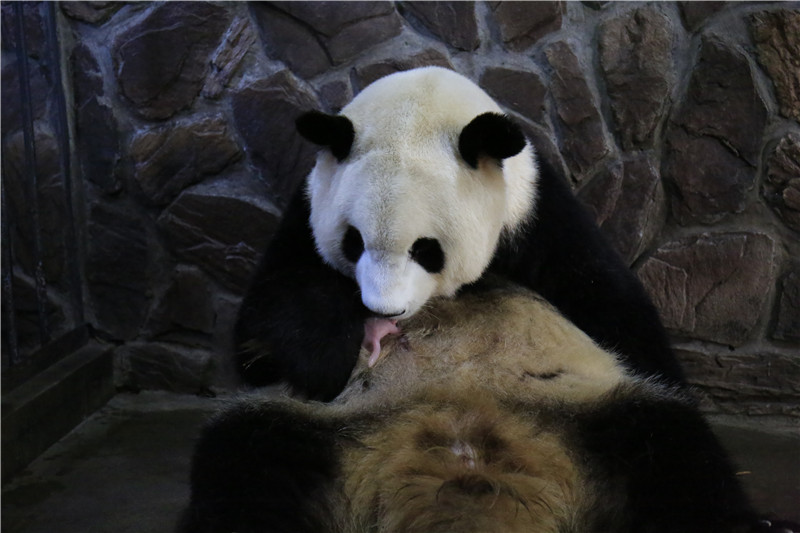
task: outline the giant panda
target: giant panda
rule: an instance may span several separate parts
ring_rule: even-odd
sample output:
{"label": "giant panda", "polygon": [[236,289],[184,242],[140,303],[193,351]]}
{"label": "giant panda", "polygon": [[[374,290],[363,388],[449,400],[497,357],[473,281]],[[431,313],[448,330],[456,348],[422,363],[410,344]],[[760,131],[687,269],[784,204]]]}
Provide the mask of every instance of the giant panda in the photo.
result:
{"label": "giant panda", "polygon": [[367,347],[361,349],[353,372],[342,392],[329,403],[288,398],[268,399],[257,396],[240,399],[219,413],[204,430],[193,457],[191,501],[178,529],[182,533],[523,533],[725,533],[791,530],[758,520],[743,495],[727,457],[684,389],[657,377],[638,375],[622,364],[619,355],[601,348],[541,297],[524,288],[486,277],[453,298],[436,298],[399,324],[402,332],[384,338],[376,361]]}
{"label": "giant panda", "polygon": [[[566,180],[540,159],[520,129],[482,89],[463,76],[444,68],[426,67],[389,75],[369,85],[335,116],[312,110],[296,120],[301,136],[322,148],[304,186],[295,193],[243,299],[235,328],[236,364],[245,383],[255,386],[286,382],[298,396],[330,401],[346,384],[366,336],[374,348],[382,333],[393,330],[393,321],[410,318],[436,297],[451,297],[491,273],[537,292],[603,347],[615,350],[625,367],[644,376],[656,376],[676,385],[684,382],[657,313],[639,282],[613,250],[571,192]],[[373,317],[382,321],[373,333],[364,334]]]}

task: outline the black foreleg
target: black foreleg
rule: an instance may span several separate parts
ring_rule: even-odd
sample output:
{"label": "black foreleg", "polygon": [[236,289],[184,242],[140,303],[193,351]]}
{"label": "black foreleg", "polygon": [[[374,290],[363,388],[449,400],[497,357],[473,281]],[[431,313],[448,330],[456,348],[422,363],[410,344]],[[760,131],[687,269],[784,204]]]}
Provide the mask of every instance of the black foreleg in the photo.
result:
{"label": "black foreleg", "polygon": [[582,415],[578,422],[580,448],[587,452],[586,461],[599,481],[601,492],[624,494],[627,501],[624,513],[627,525],[624,530],[633,533],[713,533],[747,531],[757,520],[735,476],[735,470],[711,429],[700,413],[691,405],[673,398],[650,398],[628,397],[616,400]]}
{"label": "black foreleg", "polygon": [[299,191],[287,209],[283,220],[264,256],[240,309],[235,331],[237,365],[244,381],[250,385],[259,386],[280,382],[287,382],[294,392],[311,399],[327,401],[336,396],[344,387],[355,363],[363,337],[364,309],[356,282],[339,273],[324,263],[317,253],[308,222],[309,210],[304,193]]}

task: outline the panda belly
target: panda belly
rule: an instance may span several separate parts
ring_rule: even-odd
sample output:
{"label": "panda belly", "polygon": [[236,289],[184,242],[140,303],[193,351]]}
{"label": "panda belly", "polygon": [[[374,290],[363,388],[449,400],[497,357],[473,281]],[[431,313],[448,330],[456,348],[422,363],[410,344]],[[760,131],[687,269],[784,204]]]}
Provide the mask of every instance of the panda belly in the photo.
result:
{"label": "panda belly", "polygon": [[587,509],[593,508],[595,490],[572,444],[568,425],[561,421],[590,408],[630,379],[612,354],[602,350],[550,306],[528,291],[504,288],[433,302],[424,312],[400,324],[403,334],[386,339],[379,362],[371,368],[363,351],[351,382],[332,405],[354,419],[367,413],[378,414],[380,422],[359,437],[357,446],[345,446],[342,458],[344,500],[351,503],[344,512],[352,525],[347,531],[366,531],[375,523],[380,531],[429,532],[542,532],[585,531]]}
{"label": "panda belly", "polygon": [[342,457],[344,501],[349,503],[343,510],[351,533],[369,531],[376,524],[378,531],[433,533],[440,532],[504,533],[578,531],[571,526],[580,522],[580,513],[587,495],[579,467],[571,457],[559,434],[507,409],[496,399],[476,391],[430,392],[401,408],[388,425],[363,436],[357,446],[347,448]]}
{"label": "panda belly", "polygon": [[379,405],[401,400],[419,391],[436,390],[468,391],[477,390],[497,399],[524,399],[545,404],[557,402],[577,403],[595,400],[618,385],[631,379],[613,354],[601,349],[586,335],[564,318],[549,304],[531,292],[520,288],[503,286],[463,295],[452,299],[437,299],[415,316],[398,324],[401,334],[384,338],[377,364],[370,364],[374,354],[363,348],[349,383],[333,404],[357,406]]}

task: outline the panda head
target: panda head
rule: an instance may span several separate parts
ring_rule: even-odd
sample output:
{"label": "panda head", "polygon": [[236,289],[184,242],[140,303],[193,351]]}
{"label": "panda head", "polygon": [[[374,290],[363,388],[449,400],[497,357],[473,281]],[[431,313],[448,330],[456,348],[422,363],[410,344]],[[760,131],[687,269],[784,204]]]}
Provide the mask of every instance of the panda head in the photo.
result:
{"label": "panda head", "polygon": [[429,67],[390,75],[371,84],[336,116],[310,111],[296,120],[299,133],[308,140],[324,147],[308,178],[307,191],[311,207],[311,225],[318,252],[328,264],[357,280],[364,305],[376,315],[400,319],[412,316],[433,296],[451,296],[462,286],[478,279],[490,262],[501,236],[515,232],[524,222],[532,208],[537,173],[532,149],[520,130],[482,90],[466,78],[443,68]]}

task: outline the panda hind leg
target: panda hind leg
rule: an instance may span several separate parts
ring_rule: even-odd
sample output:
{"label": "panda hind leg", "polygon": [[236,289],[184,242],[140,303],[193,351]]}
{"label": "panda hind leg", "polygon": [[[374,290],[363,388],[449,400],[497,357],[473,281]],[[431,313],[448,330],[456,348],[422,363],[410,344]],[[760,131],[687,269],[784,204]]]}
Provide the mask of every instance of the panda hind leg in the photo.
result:
{"label": "panda hind leg", "polygon": [[337,477],[338,463],[329,419],[296,402],[261,402],[243,401],[221,413],[205,428],[196,446],[191,468],[191,497],[189,506],[181,518],[178,533],[268,532],[322,533],[330,530],[333,522],[328,496],[331,483]]}
{"label": "panda hind leg", "polygon": [[579,418],[578,430],[580,446],[590,459],[596,480],[623,480],[627,503],[625,513],[632,530],[665,533],[752,532],[758,518],[752,509],[735,475],[735,469],[702,415],[690,403],[677,398],[631,395],[622,395]]}

